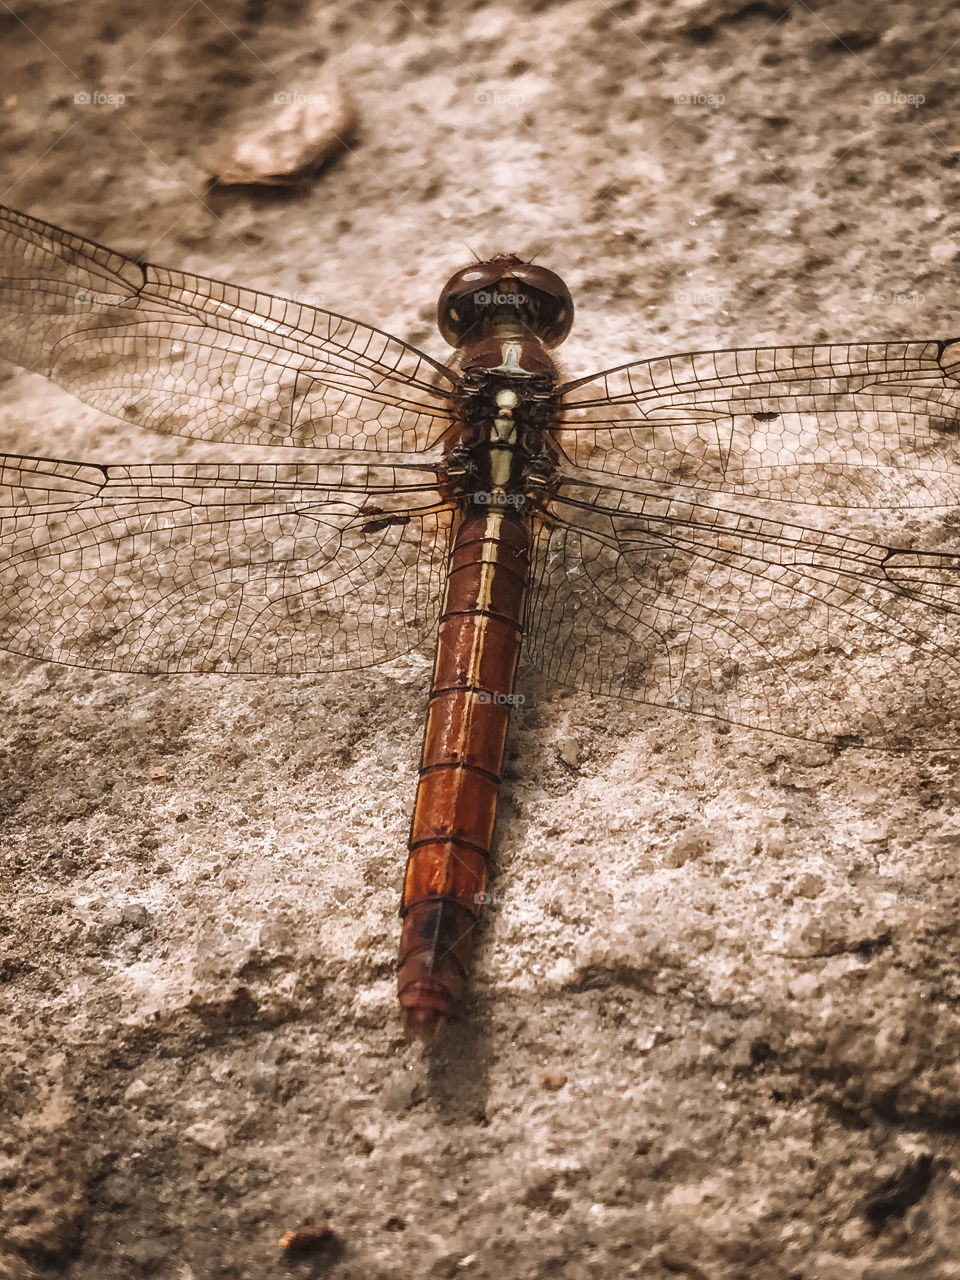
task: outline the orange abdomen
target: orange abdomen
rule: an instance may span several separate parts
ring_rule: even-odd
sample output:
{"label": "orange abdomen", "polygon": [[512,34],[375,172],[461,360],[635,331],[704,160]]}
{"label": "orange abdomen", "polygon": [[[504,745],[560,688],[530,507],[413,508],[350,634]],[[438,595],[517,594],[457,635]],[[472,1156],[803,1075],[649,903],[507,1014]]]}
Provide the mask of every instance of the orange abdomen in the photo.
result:
{"label": "orange abdomen", "polygon": [[485,885],[509,713],[521,643],[523,609],[529,569],[530,524],[521,514],[488,509],[476,516],[473,509],[462,518],[454,533],[412,825],[401,912],[404,918],[399,965],[399,999],[408,1031],[427,1036],[437,1031],[464,990]]}

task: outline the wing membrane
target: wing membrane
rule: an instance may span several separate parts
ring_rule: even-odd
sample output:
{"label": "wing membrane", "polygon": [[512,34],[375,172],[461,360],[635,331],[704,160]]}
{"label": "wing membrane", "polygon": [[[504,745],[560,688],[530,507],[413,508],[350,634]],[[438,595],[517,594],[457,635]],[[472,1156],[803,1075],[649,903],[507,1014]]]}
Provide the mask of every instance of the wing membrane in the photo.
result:
{"label": "wing membrane", "polygon": [[181,464],[108,467],[0,456],[0,649],[84,667],[153,673],[220,671],[287,673],[328,671],[372,665],[416,648],[434,631],[441,595],[449,514],[440,504],[430,470],[381,466]]}
{"label": "wing membrane", "polygon": [[48,377],[89,404],[115,416],[164,433],[220,442],[306,446],[343,451],[415,452],[435,445],[450,421],[446,392],[453,378],[444,366],[388,334],[325,310],[205,278],[139,263],[46,223],[0,206],[0,353],[8,360]]}
{"label": "wing membrane", "polygon": [[561,443],[574,466],[625,478],[695,485],[698,489],[838,507],[915,507],[960,505],[960,471],[955,460],[960,424],[960,342],[955,340],[757,348],[686,354],[628,364],[565,386]]}
{"label": "wing membrane", "polygon": [[909,554],[875,542],[751,512],[749,504],[697,502],[695,495],[666,497],[656,493],[626,501],[622,490],[571,481],[563,484],[537,543],[528,613],[528,654],[543,671],[562,683],[793,736],[827,741],[852,734],[865,744],[889,746],[956,745],[960,739],[960,598],[960,556]]}

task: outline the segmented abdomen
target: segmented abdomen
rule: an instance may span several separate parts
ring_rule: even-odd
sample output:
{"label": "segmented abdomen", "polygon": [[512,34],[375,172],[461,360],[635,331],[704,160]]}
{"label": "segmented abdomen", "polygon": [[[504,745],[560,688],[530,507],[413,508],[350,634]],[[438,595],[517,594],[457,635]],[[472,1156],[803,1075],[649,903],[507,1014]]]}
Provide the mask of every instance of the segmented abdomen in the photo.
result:
{"label": "segmented abdomen", "polygon": [[404,918],[399,965],[399,999],[408,1031],[424,1036],[435,1035],[465,988],[475,929],[486,881],[509,712],[521,643],[523,609],[529,569],[530,522],[514,511],[490,510],[474,515],[475,507],[464,516],[454,533],[429,706],[401,910]]}

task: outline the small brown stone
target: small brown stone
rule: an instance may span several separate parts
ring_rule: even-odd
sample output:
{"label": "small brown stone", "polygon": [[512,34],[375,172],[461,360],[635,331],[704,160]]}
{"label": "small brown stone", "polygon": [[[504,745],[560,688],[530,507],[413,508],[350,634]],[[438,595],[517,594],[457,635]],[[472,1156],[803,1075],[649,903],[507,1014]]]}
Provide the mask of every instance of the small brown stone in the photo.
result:
{"label": "small brown stone", "polygon": [[290,1256],[304,1256],[317,1252],[335,1239],[335,1234],[329,1222],[305,1223],[301,1228],[284,1234],[278,1243],[280,1248]]}

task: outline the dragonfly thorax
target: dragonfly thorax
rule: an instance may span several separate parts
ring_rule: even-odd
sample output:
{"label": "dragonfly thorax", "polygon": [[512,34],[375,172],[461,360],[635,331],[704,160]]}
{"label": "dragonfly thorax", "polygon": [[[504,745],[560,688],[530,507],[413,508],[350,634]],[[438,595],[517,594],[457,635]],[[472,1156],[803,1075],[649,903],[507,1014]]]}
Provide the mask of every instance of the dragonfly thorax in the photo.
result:
{"label": "dragonfly thorax", "polygon": [[452,494],[475,505],[508,506],[519,512],[531,501],[538,503],[554,474],[556,460],[550,437],[556,414],[555,379],[552,373],[512,375],[502,370],[479,367],[464,376],[455,407],[462,431],[446,453],[445,478]]}

